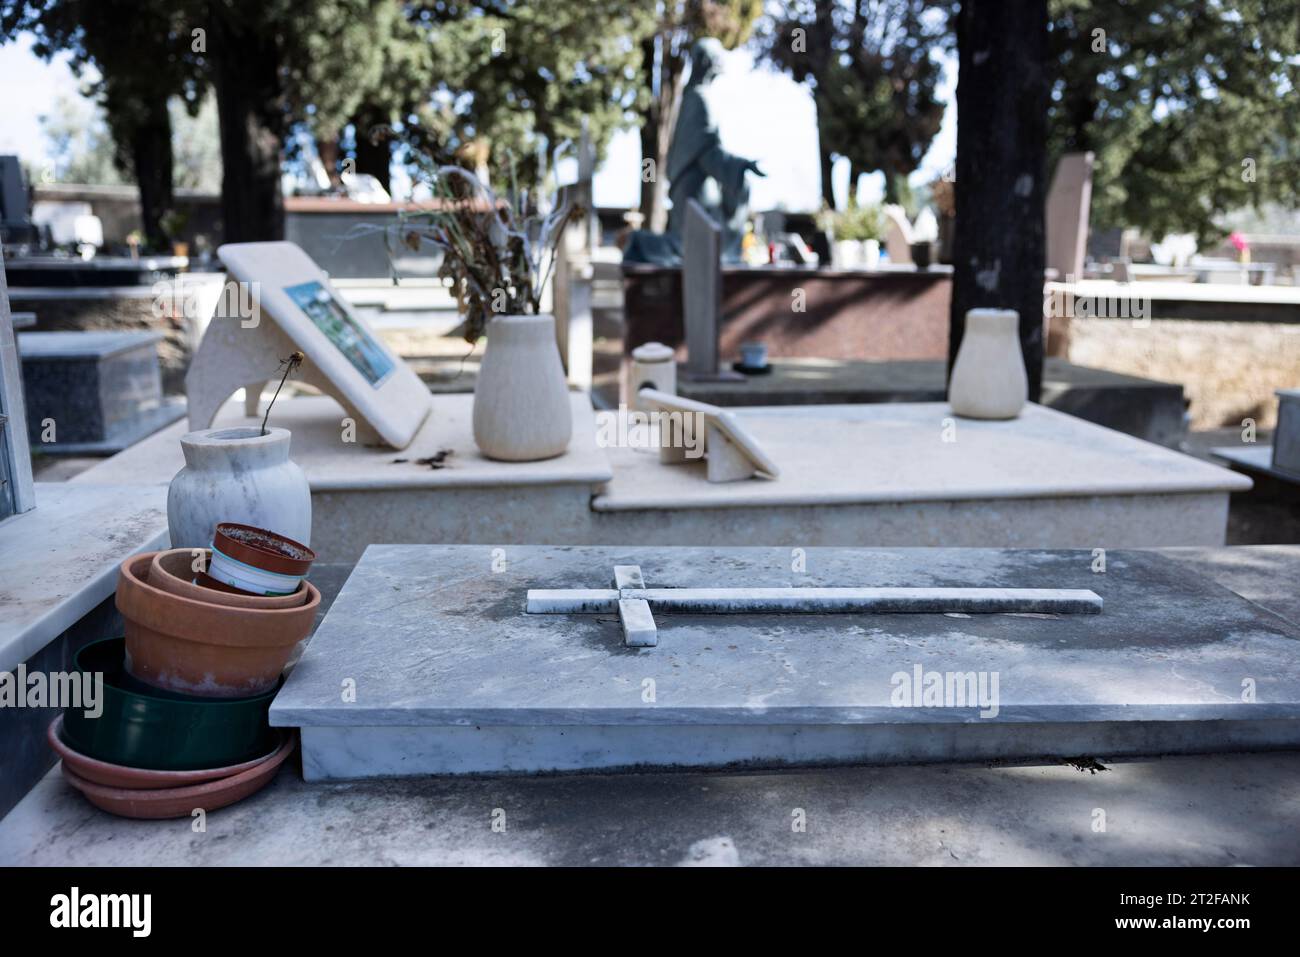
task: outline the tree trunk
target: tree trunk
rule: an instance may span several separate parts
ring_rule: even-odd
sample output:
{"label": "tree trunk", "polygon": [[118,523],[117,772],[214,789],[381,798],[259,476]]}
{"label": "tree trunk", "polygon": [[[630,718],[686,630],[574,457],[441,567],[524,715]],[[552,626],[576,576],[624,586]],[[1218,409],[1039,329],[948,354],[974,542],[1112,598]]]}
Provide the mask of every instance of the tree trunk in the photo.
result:
{"label": "tree trunk", "polygon": [[654,174],[652,178],[642,177],[640,210],[644,217],[643,228],[662,233],[667,227],[667,189],[666,172],[667,158],[677,114],[679,88],[685,63],[682,53],[674,48],[671,28],[643,40],[642,47],[644,77],[651,98],[640,130],[642,158],[654,160]]}
{"label": "tree trunk", "polygon": [[163,223],[164,218],[173,209],[173,157],[170,120],[166,95],[159,95],[146,104],[136,104],[146,117],[131,131],[130,146],[133,175],[139,190],[142,225],[147,248],[162,252],[169,252],[171,241],[177,238],[169,235]]}
{"label": "tree trunk", "polygon": [[966,311],[978,307],[1010,308],[1019,311],[1021,344],[1029,381],[1029,400],[1038,402],[1041,392],[1044,336],[1043,305],[1045,258],[1044,218],[1047,85],[1047,0],[963,0],[957,20],[959,63],[957,98],[956,212],[953,257],[954,269],[950,319],[949,375],[961,341]]}
{"label": "tree trunk", "polygon": [[[834,3],[830,0],[817,0],[814,10],[814,26],[810,41],[809,55],[813,58],[812,76],[823,77],[834,55],[833,43],[834,35],[833,11]],[[824,121],[828,107],[824,90],[819,82],[814,86],[813,95],[818,123],[818,144],[820,165],[822,201],[828,209],[835,210],[837,206],[833,186],[833,151],[823,132],[827,125]]]}
{"label": "tree trunk", "polygon": [[833,156],[824,144],[819,132],[819,144],[818,142],[820,164],[822,201],[826,208],[832,210],[836,210],[836,205],[833,187]]}
{"label": "tree trunk", "polygon": [[[658,182],[660,170],[659,159],[660,124],[657,98],[655,93],[656,47],[655,34],[642,41],[642,67],[647,90],[650,96],[640,130],[641,155],[643,166],[639,173],[641,178],[640,211],[643,217],[642,227],[649,230],[658,207]],[[654,176],[648,176],[643,168],[646,159],[654,160]]]}
{"label": "tree trunk", "polygon": [[225,243],[280,240],[284,239],[284,212],[281,185],[281,164],[285,118],[279,75],[279,52],[274,31],[243,24],[235,15],[229,14],[213,17],[212,51],[223,169],[222,200],[223,236]]}
{"label": "tree trunk", "polygon": [[391,141],[381,138],[377,143],[371,140],[371,132],[376,126],[388,123],[388,118],[382,111],[363,108],[352,121],[355,129],[356,157],[356,173],[372,175],[391,196]]}

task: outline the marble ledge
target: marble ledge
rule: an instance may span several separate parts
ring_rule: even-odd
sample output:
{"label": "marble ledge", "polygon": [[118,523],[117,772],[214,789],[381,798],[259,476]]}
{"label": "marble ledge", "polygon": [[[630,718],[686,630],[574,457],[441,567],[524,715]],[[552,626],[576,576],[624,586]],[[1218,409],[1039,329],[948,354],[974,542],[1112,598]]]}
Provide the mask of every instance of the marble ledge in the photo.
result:
{"label": "marble ledge", "polygon": [[430,728],[523,727],[580,727],[613,728],[680,726],[715,728],[738,726],[806,727],[822,725],[843,726],[896,726],[1076,724],[1105,724],[1135,722],[1281,721],[1293,725],[1293,739],[1300,743],[1300,702],[1180,704],[1125,703],[1000,705],[996,716],[976,717],[977,708],[871,706],[793,707],[716,707],[682,708],[667,706],[617,708],[536,709],[532,708],[466,709],[383,707],[277,704],[271,712],[273,725],[288,727],[426,727]]}
{"label": "marble ledge", "polygon": [[114,592],[119,564],[134,553],[167,547],[166,487],[142,486],[85,487],[64,483],[37,483],[35,509],[0,522],[0,670],[9,670],[33,656]]}
{"label": "marble ledge", "polygon": [[[1243,492],[1253,486],[1247,476],[1033,403],[1014,421],[988,421],[954,418],[946,402],[841,405],[748,407],[731,410],[783,471],[778,479],[711,484],[704,479],[704,464],[662,465],[651,450],[625,447],[607,449],[615,478],[591,503],[596,512],[666,509],[711,509],[753,506],[804,506],[1170,495]],[[950,426],[954,441],[943,441]]]}
{"label": "marble ledge", "polygon": [[[292,432],[291,458],[303,468],[313,492],[503,487],[571,484],[597,487],[613,478],[604,450],[596,445],[594,413],[587,393],[575,392],[570,395],[574,426],[573,437],[567,454],[539,462],[513,463],[488,460],[475,446],[472,433],[472,394],[448,394],[435,396],[432,412],[407,448],[401,450],[342,441],[341,421],[345,413],[333,399],[321,396],[303,396],[277,402],[270,422]],[[190,429],[183,421],[72,479],[78,484],[116,484],[130,481],[166,485],[184,465],[179,439]],[[243,416],[240,402],[225,405],[213,426],[257,425],[261,420]],[[445,450],[451,450],[441,469],[418,463]]]}

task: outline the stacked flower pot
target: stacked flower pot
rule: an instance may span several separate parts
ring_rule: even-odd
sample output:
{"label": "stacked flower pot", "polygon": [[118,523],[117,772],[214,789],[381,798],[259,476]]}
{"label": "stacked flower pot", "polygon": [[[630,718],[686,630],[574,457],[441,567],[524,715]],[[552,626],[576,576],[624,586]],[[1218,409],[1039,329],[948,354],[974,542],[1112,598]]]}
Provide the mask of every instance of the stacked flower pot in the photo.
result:
{"label": "stacked flower pot", "polygon": [[270,728],[266,716],[293,650],[310,632],[320,601],[319,591],[304,578],[315,556],[309,547],[266,530],[232,523],[218,524],[211,549],[181,548],[135,555],[121,564],[115,604],[125,620],[125,636],[92,643],[77,653],[78,669],[103,676],[102,713],[94,718],[71,708],[49,728],[49,743],[62,758],[64,777],[98,807],[129,817],[158,818],[189,816],[197,809],[210,810],[236,802],[267,784],[295,746],[291,734]]}

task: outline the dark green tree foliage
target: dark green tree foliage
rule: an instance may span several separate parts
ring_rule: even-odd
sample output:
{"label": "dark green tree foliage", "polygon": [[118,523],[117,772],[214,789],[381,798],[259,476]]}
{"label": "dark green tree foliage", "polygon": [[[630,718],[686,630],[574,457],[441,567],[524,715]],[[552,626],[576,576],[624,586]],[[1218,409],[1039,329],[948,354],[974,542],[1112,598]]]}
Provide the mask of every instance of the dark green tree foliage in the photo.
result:
{"label": "dark green tree foliage", "polygon": [[908,175],[918,167],[941,124],[945,105],[935,97],[942,74],[941,51],[951,48],[955,40],[951,25],[954,3],[937,0],[786,0],[760,38],[764,55],[798,81],[811,85],[818,118],[823,197],[827,206],[835,205],[829,182],[833,157],[846,157],[850,163],[849,202],[853,202],[859,175],[879,170],[885,174],[887,201],[902,201]]}
{"label": "dark green tree foliage", "polygon": [[1052,0],[1048,58],[1052,72],[1049,117],[1050,149],[1053,158],[1064,152],[1092,150],[1097,156],[1091,214],[1095,225],[1138,226],[1157,236],[1170,232],[1194,232],[1206,241],[1217,232],[1215,222],[1224,212],[1272,201],[1294,206],[1300,198],[1300,4],[1293,0],[1235,0],[1231,3],[1202,0]]}
{"label": "dark green tree foliage", "polygon": [[412,18],[426,29],[440,74],[429,106],[417,115],[421,147],[437,155],[455,156],[472,168],[487,168],[496,187],[509,189],[512,178],[521,188],[541,183],[550,175],[564,144],[579,141],[584,121],[597,156],[602,156],[614,131],[629,124],[641,103],[641,37],[653,26],[650,4],[615,0],[549,0],[545,3],[500,0],[489,3],[432,3],[417,5]]}
{"label": "dark green tree foliage", "polygon": [[336,183],[340,172],[341,140],[348,125],[355,126],[357,171],[371,173],[387,187],[391,144],[375,142],[370,135],[374,127],[402,122],[406,115],[419,109],[436,83],[433,47],[424,31],[406,17],[402,4],[390,0],[319,0],[296,10],[289,25],[294,38],[293,55],[285,59],[286,89],[293,118],[305,124],[314,139],[328,173]]}
{"label": "dark green tree foliage", "polygon": [[103,105],[113,139],[116,166],[139,185],[145,242],[152,249],[166,249],[170,242],[164,224],[173,202],[172,132],[168,106],[171,97],[181,97],[193,113],[198,108],[202,77],[197,59],[191,53],[190,27],[180,6],[165,0],[0,0],[0,38],[10,38],[20,31],[30,31],[34,39],[34,53],[46,59],[65,51],[71,54],[72,66],[79,75],[95,77],[88,90]]}

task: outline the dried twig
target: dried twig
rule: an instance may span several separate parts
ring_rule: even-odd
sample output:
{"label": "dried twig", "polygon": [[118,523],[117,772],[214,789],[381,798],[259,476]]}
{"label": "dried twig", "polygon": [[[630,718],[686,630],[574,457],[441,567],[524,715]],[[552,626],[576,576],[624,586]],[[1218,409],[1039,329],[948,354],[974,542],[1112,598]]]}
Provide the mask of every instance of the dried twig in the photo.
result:
{"label": "dried twig", "polygon": [[270,412],[284,384],[291,372],[302,364],[305,358],[304,354],[299,351],[295,351],[288,357],[280,361],[280,365],[284,370],[283,374],[272,399],[268,405],[262,422],[260,435],[268,435],[267,424]]}

